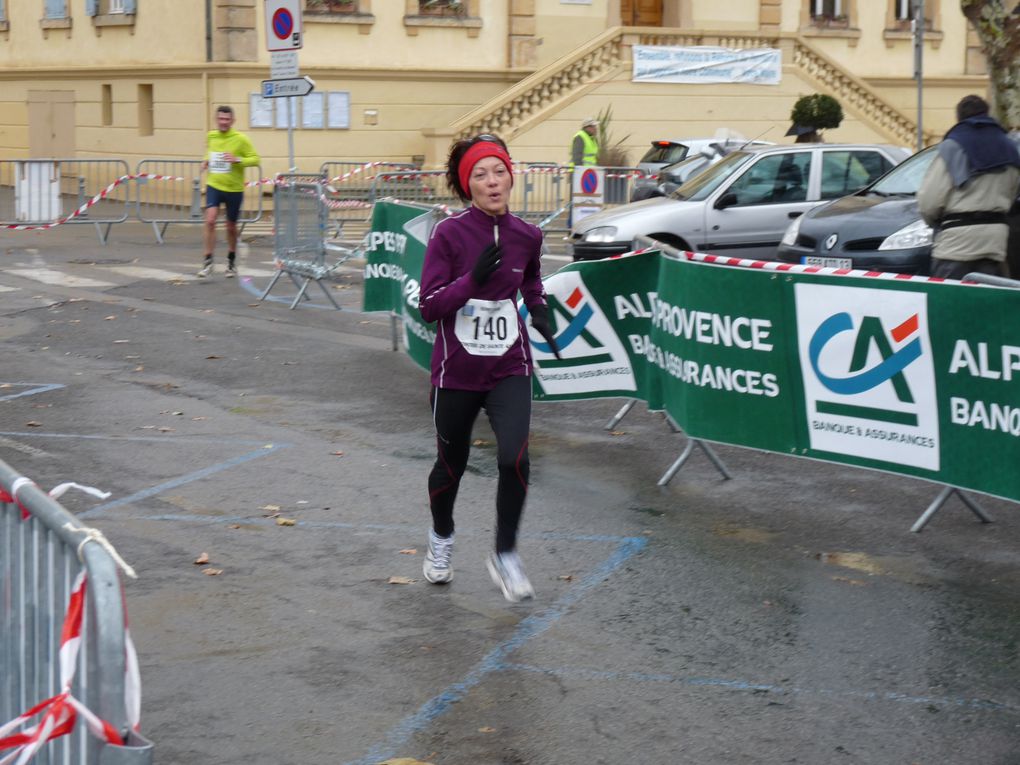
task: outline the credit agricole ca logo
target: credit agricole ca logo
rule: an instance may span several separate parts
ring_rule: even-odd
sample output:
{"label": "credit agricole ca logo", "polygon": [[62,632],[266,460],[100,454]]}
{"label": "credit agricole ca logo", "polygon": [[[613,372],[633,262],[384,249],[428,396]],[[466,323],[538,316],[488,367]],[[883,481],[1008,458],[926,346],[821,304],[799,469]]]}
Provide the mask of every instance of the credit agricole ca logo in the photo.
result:
{"label": "credit agricole ca logo", "polygon": [[536,363],[535,374],[542,388],[549,395],[581,394],[612,390],[636,390],[636,384],[627,351],[606,315],[577,271],[567,271],[552,275],[544,281],[554,334],[562,359],[555,359],[547,343],[532,328],[531,341]]}
{"label": "credit agricole ca logo", "polygon": [[927,322],[927,297],[925,293],[799,283],[795,285],[798,340],[811,449],[933,470],[939,470],[939,435],[934,372]]}

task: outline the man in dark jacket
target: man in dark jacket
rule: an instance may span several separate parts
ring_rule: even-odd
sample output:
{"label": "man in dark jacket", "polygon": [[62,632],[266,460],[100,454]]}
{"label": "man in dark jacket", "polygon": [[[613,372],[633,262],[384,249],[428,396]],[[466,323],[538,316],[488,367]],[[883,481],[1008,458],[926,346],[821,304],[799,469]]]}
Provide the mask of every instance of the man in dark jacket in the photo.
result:
{"label": "man in dark jacket", "polygon": [[988,103],[979,96],[970,95],[963,98],[956,107],[958,122],[946,135],[919,189],[918,200],[921,216],[935,230],[932,257],[932,276],[959,279],[972,272],[1006,275],[1005,263],[1009,230],[1006,216],[1016,198],[1020,184],[1020,155],[1016,145],[999,123],[988,115]]}

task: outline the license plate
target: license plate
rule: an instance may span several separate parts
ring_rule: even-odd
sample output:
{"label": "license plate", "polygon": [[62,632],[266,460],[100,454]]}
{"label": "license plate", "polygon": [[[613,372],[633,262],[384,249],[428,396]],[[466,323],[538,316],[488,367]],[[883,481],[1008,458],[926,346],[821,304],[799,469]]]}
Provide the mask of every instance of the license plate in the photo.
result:
{"label": "license plate", "polygon": [[844,269],[853,269],[852,259],[847,258],[819,257],[817,256],[806,256],[802,258],[802,264],[810,266]]}

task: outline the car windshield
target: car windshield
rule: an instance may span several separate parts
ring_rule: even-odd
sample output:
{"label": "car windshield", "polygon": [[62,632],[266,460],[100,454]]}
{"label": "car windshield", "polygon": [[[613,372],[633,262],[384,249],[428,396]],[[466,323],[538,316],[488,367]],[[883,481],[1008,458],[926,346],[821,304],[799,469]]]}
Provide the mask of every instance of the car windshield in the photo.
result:
{"label": "car windshield", "polygon": [[685,158],[688,152],[688,147],[683,143],[665,142],[654,142],[651,148],[641,158],[640,163],[654,163],[669,164],[677,162]]}
{"label": "car windshield", "polygon": [[660,179],[665,180],[669,180],[673,178],[686,178],[690,173],[690,168],[704,165],[707,161],[705,157],[699,153],[688,157],[681,161],[667,166],[662,169],[659,174]]}
{"label": "car windshield", "polygon": [[671,193],[670,197],[679,200],[689,200],[694,201],[703,200],[708,196],[734,172],[754,155],[743,151],[739,151],[730,154],[704,171],[696,175]]}
{"label": "car windshield", "polygon": [[873,193],[885,196],[907,195],[911,196],[916,195],[924,176],[937,153],[937,146],[932,146],[915,154],[891,170],[866,189],[864,193]]}

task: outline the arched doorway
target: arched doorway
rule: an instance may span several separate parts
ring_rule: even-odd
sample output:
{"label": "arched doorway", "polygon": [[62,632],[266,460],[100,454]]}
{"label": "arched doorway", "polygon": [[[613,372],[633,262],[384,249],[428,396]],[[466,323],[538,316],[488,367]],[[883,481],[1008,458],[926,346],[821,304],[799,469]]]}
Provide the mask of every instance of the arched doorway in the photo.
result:
{"label": "arched doorway", "polygon": [[621,0],[620,4],[621,12],[621,25],[626,26],[662,26],[663,0]]}

